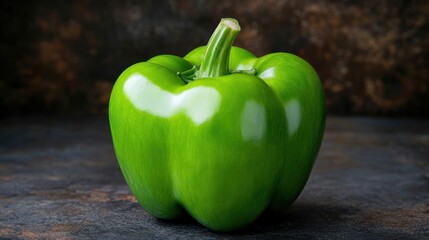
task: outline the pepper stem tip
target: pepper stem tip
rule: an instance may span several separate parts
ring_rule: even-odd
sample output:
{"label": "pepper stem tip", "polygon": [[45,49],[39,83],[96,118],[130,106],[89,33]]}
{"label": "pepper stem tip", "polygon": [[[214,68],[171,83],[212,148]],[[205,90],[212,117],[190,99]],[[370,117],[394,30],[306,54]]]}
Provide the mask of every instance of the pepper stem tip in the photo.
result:
{"label": "pepper stem tip", "polygon": [[233,30],[238,31],[242,30],[241,29],[241,28],[237,20],[233,18],[222,18],[221,21],[224,25],[226,25]]}

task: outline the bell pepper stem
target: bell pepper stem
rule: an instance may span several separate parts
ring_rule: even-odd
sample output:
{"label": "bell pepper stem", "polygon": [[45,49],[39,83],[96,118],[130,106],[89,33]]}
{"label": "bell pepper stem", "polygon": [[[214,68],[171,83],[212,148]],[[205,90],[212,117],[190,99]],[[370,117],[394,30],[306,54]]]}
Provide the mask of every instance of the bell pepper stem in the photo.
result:
{"label": "bell pepper stem", "polygon": [[209,40],[208,44],[201,63],[199,71],[197,73],[197,78],[217,77],[230,74],[229,65],[230,52],[233,42],[241,29],[239,25],[238,21],[232,18],[223,18],[217,27]]}

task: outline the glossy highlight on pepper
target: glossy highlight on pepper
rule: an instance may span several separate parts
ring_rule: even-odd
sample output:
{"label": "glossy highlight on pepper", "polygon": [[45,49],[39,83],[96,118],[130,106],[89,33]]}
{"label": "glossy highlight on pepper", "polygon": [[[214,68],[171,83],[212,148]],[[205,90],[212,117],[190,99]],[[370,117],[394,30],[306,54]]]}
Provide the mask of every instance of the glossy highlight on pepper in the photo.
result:
{"label": "glossy highlight on pepper", "polygon": [[[215,89],[202,86],[190,89],[179,94],[175,94],[162,89],[140,74],[134,74],[127,79],[123,86],[125,94],[134,106],[138,109],[160,117],[168,118],[181,111],[186,113],[195,124],[199,125],[203,123],[214,115],[219,107],[220,99],[220,94]],[[156,99],[156,101],[151,100]]]}
{"label": "glossy highlight on pepper", "polygon": [[264,211],[280,211],[286,208],[298,197],[308,179],[322,141],[325,121],[325,110],[323,89],[317,74],[309,64],[297,56],[286,53],[274,53],[258,58],[244,49],[231,46],[240,29],[238,21],[227,18],[222,20],[210,39],[208,45],[196,48],[183,58],[171,55],[160,55],[131,66],[120,75],[113,88],[109,105],[109,117],[115,153],[124,176],[131,190],[143,208],[156,217],[164,219],[175,219],[187,212],[199,222],[211,229],[219,231],[230,231],[248,226]]}

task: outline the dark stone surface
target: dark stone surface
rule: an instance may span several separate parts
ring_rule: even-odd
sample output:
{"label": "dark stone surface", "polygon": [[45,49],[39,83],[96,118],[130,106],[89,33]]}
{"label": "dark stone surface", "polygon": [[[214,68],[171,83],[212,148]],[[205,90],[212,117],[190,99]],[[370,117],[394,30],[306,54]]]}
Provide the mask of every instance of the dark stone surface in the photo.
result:
{"label": "dark stone surface", "polygon": [[399,120],[356,118],[329,118],[323,145],[313,172],[305,190],[296,202],[283,213],[275,216],[264,215],[248,228],[229,234],[210,231],[188,217],[173,222],[157,220],[144,211],[136,202],[125,183],[114,155],[106,118],[99,118],[82,120],[39,117],[38,118],[2,120],[0,126],[0,238],[41,239],[138,239],[145,238],[164,239],[217,238],[230,239],[241,238],[276,239],[290,237],[297,239],[428,239],[429,232],[429,120]]}
{"label": "dark stone surface", "polygon": [[3,0],[0,5],[0,108],[10,113],[19,114],[30,112],[105,112],[113,82],[125,68],[137,62],[144,61],[153,56],[167,53],[182,56],[195,47],[206,44],[210,35],[222,17],[235,17],[241,22],[242,30],[235,42],[259,56],[278,51],[297,54],[311,63],[319,74],[326,90],[328,112],[346,114],[399,115],[429,116],[429,7],[429,1],[410,0],[378,1],[342,0],[338,1],[267,0],[172,0],[168,1],[150,0],[94,0],[90,1],[38,0],[21,1]]}

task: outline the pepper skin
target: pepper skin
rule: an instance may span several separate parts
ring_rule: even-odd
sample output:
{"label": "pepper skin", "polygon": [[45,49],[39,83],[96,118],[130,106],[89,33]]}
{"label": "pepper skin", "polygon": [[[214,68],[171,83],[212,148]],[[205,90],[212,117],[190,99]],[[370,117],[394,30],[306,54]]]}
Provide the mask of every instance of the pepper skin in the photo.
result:
{"label": "pepper skin", "polygon": [[121,170],[131,190],[143,208],[157,218],[174,219],[179,217],[186,211],[199,222],[211,229],[219,231],[229,231],[245,227],[251,223],[265,210],[279,211],[288,207],[299,195],[308,179],[323,137],[325,121],[325,105],[322,85],[314,69],[300,57],[286,53],[274,53],[258,58],[244,49],[231,46],[240,29],[237,20],[223,18],[207,45],[193,50],[183,58],[170,55],[161,55],[131,66],[120,75],[113,88],[109,106],[109,117],[114,147]]}

